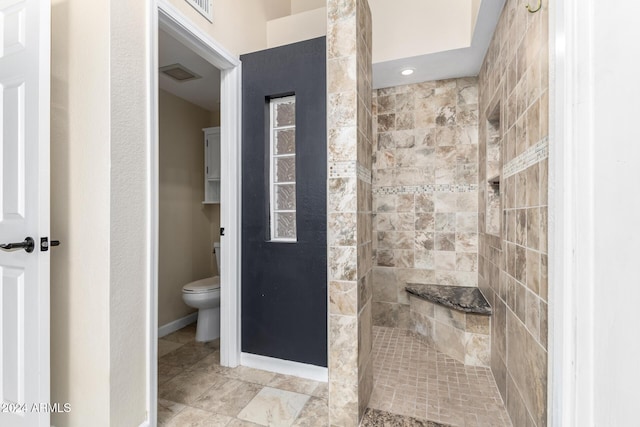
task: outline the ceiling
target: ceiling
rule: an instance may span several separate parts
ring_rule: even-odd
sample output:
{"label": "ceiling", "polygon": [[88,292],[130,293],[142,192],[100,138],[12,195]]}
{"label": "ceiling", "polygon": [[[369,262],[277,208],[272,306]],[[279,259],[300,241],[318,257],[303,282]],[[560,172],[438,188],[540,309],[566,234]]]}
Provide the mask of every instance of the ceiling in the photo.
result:
{"label": "ceiling", "polygon": [[[387,0],[369,0],[374,25],[373,88],[389,87],[420,82],[477,75],[479,71],[506,0],[451,0],[444,6],[440,0],[396,0],[390,5]],[[192,81],[178,82],[159,72],[159,84],[160,88],[210,111],[220,111],[220,71],[165,32],[159,30],[159,67],[178,63],[202,77]],[[297,0],[301,9],[289,17],[293,18],[308,9],[312,9],[325,1],[319,0]],[[411,76],[403,76],[400,72],[408,67],[415,70]],[[325,19],[323,13],[319,19]],[[406,7],[397,8],[401,4]]]}
{"label": "ceiling", "polygon": [[[506,0],[485,0],[472,2],[473,6],[469,5],[468,10],[464,17],[469,30],[466,41],[455,46],[446,47],[443,45],[441,49],[432,49],[434,39],[445,38],[444,34],[436,33],[428,34],[429,26],[421,28],[422,52],[417,49],[404,57],[376,61],[376,31],[375,27],[376,21],[392,19],[381,6],[386,0],[370,0],[373,18],[374,30],[374,45],[373,84],[374,88],[380,88],[420,82],[478,75],[502,10]],[[415,34],[405,30],[406,27],[396,25],[394,21],[389,27],[393,29],[397,45],[411,44],[415,47]],[[411,68],[415,70],[411,76],[403,76],[399,73],[405,68]],[[416,31],[417,24],[410,26]],[[391,36],[388,30],[384,37]],[[411,0],[402,0],[406,2]]]}
{"label": "ceiling", "polygon": [[200,76],[202,78],[181,82],[177,81],[161,72],[159,74],[159,87],[164,90],[212,112],[220,110],[220,71],[208,62],[186,47],[164,31],[159,30],[158,46],[159,50],[159,67],[175,64],[179,64]]}

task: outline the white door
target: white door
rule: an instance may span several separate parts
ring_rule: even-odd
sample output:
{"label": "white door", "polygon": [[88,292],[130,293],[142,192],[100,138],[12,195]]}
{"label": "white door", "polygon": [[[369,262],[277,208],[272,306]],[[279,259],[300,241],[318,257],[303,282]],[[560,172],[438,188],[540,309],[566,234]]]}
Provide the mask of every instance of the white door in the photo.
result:
{"label": "white door", "polygon": [[0,244],[19,243],[29,237],[34,240],[34,248],[31,254],[22,249],[15,251],[0,250],[0,405],[0,426],[49,426],[49,251],[41,251],[40,238],[49,237],[49,172],[50,0],[0,0]]}

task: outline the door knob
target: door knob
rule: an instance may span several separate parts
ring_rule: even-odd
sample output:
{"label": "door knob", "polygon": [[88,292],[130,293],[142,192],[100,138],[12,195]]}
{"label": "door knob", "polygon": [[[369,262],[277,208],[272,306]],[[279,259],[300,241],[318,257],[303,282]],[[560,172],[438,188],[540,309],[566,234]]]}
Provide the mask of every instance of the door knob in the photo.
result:
{"label": "door knob", "polygon": [[23,249],[28,253],[33,252],[35,246],[34,241],[31,237],[26,237],[23,242],[16,243],[12,243],[0,244],[0,249],[9,252],[18,250]]}

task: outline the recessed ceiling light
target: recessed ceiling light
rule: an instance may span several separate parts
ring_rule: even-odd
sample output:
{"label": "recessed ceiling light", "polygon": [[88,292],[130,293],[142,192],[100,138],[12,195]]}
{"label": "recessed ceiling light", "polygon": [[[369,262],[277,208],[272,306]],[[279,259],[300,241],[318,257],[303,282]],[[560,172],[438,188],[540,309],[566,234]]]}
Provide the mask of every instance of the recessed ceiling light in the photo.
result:
{"label": "recessed ceiling light", "polygon": [[402,70],[401,73],[403,76],[407,76],[412,75],[415,71],[415,69],[413,68],[406,68]]}

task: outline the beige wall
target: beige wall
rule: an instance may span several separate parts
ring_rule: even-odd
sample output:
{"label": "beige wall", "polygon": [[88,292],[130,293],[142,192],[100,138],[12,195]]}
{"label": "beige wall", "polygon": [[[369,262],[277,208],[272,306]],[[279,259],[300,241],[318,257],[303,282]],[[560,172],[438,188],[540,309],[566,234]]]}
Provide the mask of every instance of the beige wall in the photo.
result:
{"label": "beige wall", "polygon": [[471,33],[470,35],[473,39],[473,34],[475,30],[476,25],[479,12],[482,1],[483,0],[472,0],[471,9],[470,21],[471,29]]}
{"label": "beige wall", "polygon": [[430,0],[369,0],[373,18],[373,63],[381,62],[459,48],[468,47],[471,41],[471,3],[467,0],[450,0],[446,1]]}
{"label": "beige wall", "polygon": [[124,0],[104,0],[88,3],[83,0],[53,0],[52,5],[52,74],[51,167],[52,233],[63,242],[52,254],[51,290],[51,401],[69,402],[73,410],[67,414],[53,414],[52,423],[61,426],[79,426],[138,425],[146,419],[146,321],[145,308],[148,281],[146,241],[147,237],[147,167],[146,110],[148,77],[145,70],[146,12],[143,2],[133,7]]}
{"label": "beige wall", "polygon": [[63,426],[81,426],[94,419],[97,427],[109,425],[109,338],[110,245],[109,226],[110,183],[109,160],[110,153],[109,98],[109,60],[109,5],[108,1],[56,0],[52,2],[51,125],[51,233],[63,243],[51,253],[51,402],[71,402],[73,412],[66,414],[52,414],[52,424]]}
{"label": "beige wall", "polygon": [[267,23],[267,47],[270,48],[294,43],[319,37],[326,36],[326,8],[321,7],[315,9],[272,20]]}
{"label": "beige wall", "polygon": [[169,0],[173,5],[203,30],[209,34],[230,52],[237,55],[261,50],[267,48],[267,38],[266,21],[288,15],[292,12],[290,0],[217,0],[213,2],[213,23],[209,22],[184,0]]}
{"label": "beige wall", "polygon": [[[202,128],[218,125],[210,112],[160,89],[159,96],[160,137],[159,168],[159,236],[158,325],[161,326],[185,316],[194,311],[183,302],[181,289],[186,283],[216,274],[215,257],[212,252],[215,231],[219,230],[219,205],[203,205],[204,189],[204,153]],[[215,234],[215,242],[220,239]]]}
{"label": "beige wall", "polygon": [[319,8],[326,7],[326,0],[291,0],[290,2],[291,14],[295,14],[315,9]]}
{"label": "beige wall", "polygon": [[147,346],[146,342],[148,317],[144,308],[148,300],[149,272],[147,262],[150,258],[150,253],[142,242],[149,242],[147,199],[149,195],[149,184],[147,167],[150,157],[147,136],[148,119],[146,119],[150,77],[147,71],[146,43],[150,33],[146,19],[148,12],[144,2],[131,2],[127,0],[110,0],[110,117],[111,139],[110,168],[110,313],[110,422],[112,426],[138,425],[146,418]]}
{"label": "beige wall", "polygon": [[[372,11],[373,25],[373,63],[378,63],[456,49],[470,47],[480,6],[482,0],[450,0],[445,2],[437,0],[368,0]],[[326,34],[325,13],[317,8],[325,6],[326,2],[315,0],[291,0],[290,17],[284,6],[272,14],[277,18],[267,23],[267,46],[273,47],[321,36]]]}
{"label": "beige wall", "polygon": [[[479,76],[480,103],[479,134],[479,286],[493,307],[491,339],[491,368],[514,426],[547,426],[547,374],[548,300],[547,261],[549,93],[548,88],[548,6],[544,1],[542,11],[532,14],[518,0],[507,0]],[[491,188],[486,181],[497,173],[501,174],[499,197],[491,204]],[[491,216],[498,220],[493,231],[489,225]],[[488,122],[497,120],[500,126],[490,126]],[[492,208],[498,215],[490,215]]]}

